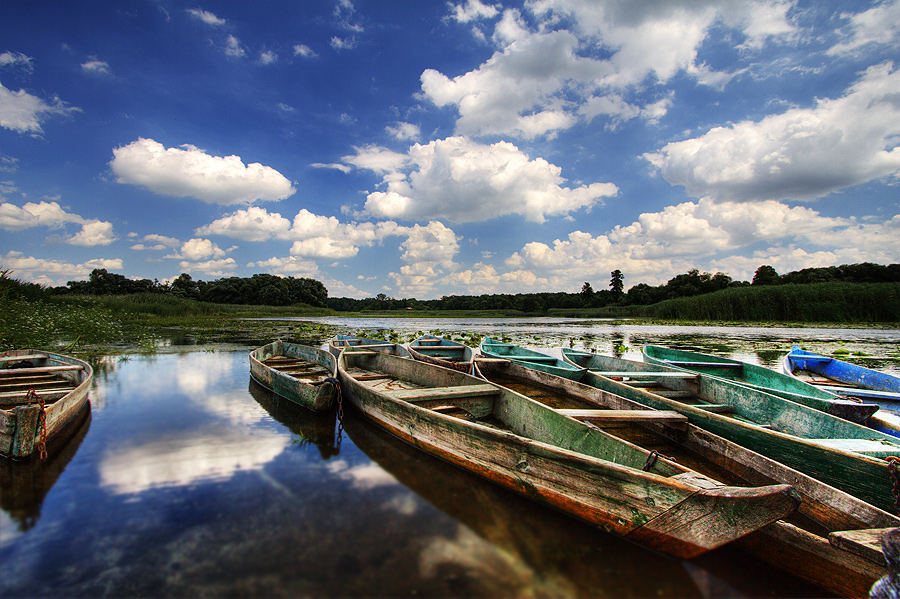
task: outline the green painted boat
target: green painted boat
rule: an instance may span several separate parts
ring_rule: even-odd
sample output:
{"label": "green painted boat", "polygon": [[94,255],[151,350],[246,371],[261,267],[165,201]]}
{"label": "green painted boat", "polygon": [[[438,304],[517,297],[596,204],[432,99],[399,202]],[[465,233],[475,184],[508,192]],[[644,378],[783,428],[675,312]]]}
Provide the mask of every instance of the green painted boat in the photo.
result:
{"label": "green painted boat", "polygon": [[47,444],[75,421],[88,401],[93,372],[89,363],[72,357],[51,352],[27,349],[0,352],[0,456],[16,459],[26,459],[36,454],[43,458],[47,457]]}
{"label": "green painted boat", "polygon": [[651,345],[647,345],[642,349],[645,362],[684,369],[722,378],[802,404],[823,412],[861,424],[865,424],[869,417],[879,409],[878,405],[843,398],[778,371],[740,361],[694,352]]}
{"label": "green painted boat", "polygon": [[320,411],[329,410],[338,390],[336,375],[336,359],[332,354],[319,348],[277,340],[253,351],[249,356],[251,377],[262,386],[291,401],[310,410]]}
{"label": "green painted boat", "polygon": [[485,337],[479,346],[480,354],[491,358],[511,360],[531,368],[573,380],[580,380],[584,369],[573,365],[561,359],[508,343]]}
{"label": "green painted boat", "polygon": [[604,391],[618,394],[655,409],[675,411],[688,417],[691,423],[825,482],[885,511],[895,512],[893,489],[887,458],[900,457],[900,444],[896,438],[791,401],[718,377],[660,365],[619,359],[592,353],[563,349],[563,356],[574,364],[589,369],[581,381]]}
{"label": "green painted boat", "polygon": [[[558,410],[507,389],[461,372],[370,350],[345,349],[337,361],[344,397],[378,426],[418,448],[511,489],[622,536],[680,557],[693,557],[752,532],[795,511],[800,499],[791,486],[782,484],[745,487],[728,487],[670,460],[653,456],[651,452],[615,437],[574,417],[629,417],[609,410],[591,410],[589,415]],[[676,414],[656,412],[652,416],[670,421],[685,420]]]}
{"label": "green painted boat", "polygon": [[773,564],[823,587],[836,595],[852,597],[866,596],[873,583],[883,575],[885,562],[879,546],[876,553],[858,550],[861,542],[877,541],[886,529],[900,527],[900,519],[814,478],[692,424],[685,426],[651,418],[654,410],[635,401],[588,385],[527,368],[509,361],[475,361],[476,373],[489,381],[525,395],[535,401],[560,409],[601,408],[614,413],[643,410],[649,418],[642,422],[638,417],[625,420],[586,418],[591,423],[611,435],[644,448],[652,448],[658,454],[722,483],[744,486],[780,483],[791,484],[803,499],[796,515],[789,516],[737,541],[739,545]]}
{"label": "green painted boat", "polygon": [[406,348],[413,358],[440,366],[467,372],[471,372],[474,355],[474,350],[464,344],[429,334],[420,336],[414,341],[407,344]]}

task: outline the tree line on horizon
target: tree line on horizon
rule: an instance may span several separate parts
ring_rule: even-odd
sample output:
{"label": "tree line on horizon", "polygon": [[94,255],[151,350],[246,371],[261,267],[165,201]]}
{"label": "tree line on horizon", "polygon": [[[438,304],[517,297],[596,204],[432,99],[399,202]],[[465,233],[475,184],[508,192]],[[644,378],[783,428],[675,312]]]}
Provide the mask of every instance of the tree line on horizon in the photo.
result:
{"label": "tree line on horizon", "polygon": [[382,293],[372,298],[358,299],[342,297],[330,298],[324,284],[312,278],[279,277],[269,274],[256,274],[249,277],[227,277],[208,282],[194,279],[185,272],[169,283],[145,279],[133,279],[102,269],[94,269],[86,281],[69,281],[66,286],[49,288],[33,283],[24,283],[10,278],[8,270],[0,272],[0,295],[14,295],[28,299],[37,299],[46,295],[93,295],[168,294],[176,297],[221,304],[284,306],[300,304],[342,312],[406,310],[509,310],[527,313],[544,313],[552,309],[586,309],[613,306],[645,306],[672,299],[695,296],[735,287],[841,282],[846,283],[877,283],[900,282],[900,264],[880,265],[871,262],[837,266],[809,268],[781,275],[770,265],[760,265],[751,281],[735,281],[726,273],[708,273],[693,269],[658,286],[640,283],[624,291],[624,274],[618,269],[611,272],[608,288],[595,291],[590,282],[585,282],[579,293],[549,292],[508,294],[451,295],[432,300],[419,300],[414,298],[394,299]]}

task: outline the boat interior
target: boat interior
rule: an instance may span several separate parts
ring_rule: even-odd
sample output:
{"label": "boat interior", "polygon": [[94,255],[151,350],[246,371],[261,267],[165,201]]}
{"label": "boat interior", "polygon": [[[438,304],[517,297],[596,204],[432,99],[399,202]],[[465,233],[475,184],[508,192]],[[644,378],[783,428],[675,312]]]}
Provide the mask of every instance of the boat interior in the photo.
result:
{"label": "boat interior", "polygon": [[82,366],[71,364],[52,364],[47,354],[34,353],[0,357],[0,409],[7,409],[20,405],[27,405],[35,402],[28,392],[32,391],[47,404],[51,404],[62,398],[79,384]]}
{"label": "boat interior", "polygon": [[315,362],[295,357],[280,355],[276,355],[260,361],[261,363],[272,369],[281,373],[310,384],[316,385],[324,383],[332,374],[329,369]]}

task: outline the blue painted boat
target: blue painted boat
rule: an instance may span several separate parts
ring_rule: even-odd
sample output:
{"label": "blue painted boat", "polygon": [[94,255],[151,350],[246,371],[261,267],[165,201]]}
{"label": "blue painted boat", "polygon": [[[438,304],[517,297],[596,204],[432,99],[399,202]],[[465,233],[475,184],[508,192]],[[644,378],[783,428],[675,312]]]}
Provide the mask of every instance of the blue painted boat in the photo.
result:
{"label": "blue painted boat", "polygon": [[758,390],[763,391],[841,418],[860,424],[865,424],[871,415],[878,410],[879,406],[873,403],[864,403],[845,398],[769,368],[736,360],[684,350],[651,345],[646,345],[643,349],[644,362],[683,369],[725,379]]}
{"label": "blue painted boat", "polygon": [[579,380],[586,369],[575,365],[558,358],[511,344],[485,337],[479,347],[481,355],[491,358],[506,359],[530,368],[572,380]]}
{"label": "blue painted boat", "polygon": [[809,352],[795,345],[783,360],[783,372],[822,389],[836,394],[861,400],[878,405],[880,409],[869,419],[868,424],[876,429],[900,437],[900,377],[881,372],[837,359]]}

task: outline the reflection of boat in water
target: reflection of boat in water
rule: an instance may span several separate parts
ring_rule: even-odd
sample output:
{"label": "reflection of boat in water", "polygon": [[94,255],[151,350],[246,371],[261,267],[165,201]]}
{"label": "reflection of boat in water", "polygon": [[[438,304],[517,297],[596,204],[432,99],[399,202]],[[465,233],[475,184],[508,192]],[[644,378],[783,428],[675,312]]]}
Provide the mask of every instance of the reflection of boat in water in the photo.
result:
{"label": "reflection of boat in water", "polygon": [[90,426],[91,416],[91,406],[87,402],[74,417],[64,431],[49,441],[47,447],[48,459],[22,461],[0,458],[0,508],[9,514],[23,532],[35,525],[40,515],[43,502],[47,494],[76,453]]}
{"label": "reflection of boat in water", "polygon": [[[497,548],[521,578],[528,581],[530,591],[537,596],[676,596],[683,597],[706,596],[710,588],[733,595],[735,587],[750,593],[752,587],[763,590],[790,589],[789,594],[816,596],[822,593],[776,570],[769,570],[765,564],[737,549],[726,547],[689,562],[679,561],[612,534],[585,525],[582,521],[540,504],[413,447],[368,422],[355,411],[349,411],[344,418],[344,429],[353,444],[400,483],[482,539]],[[445,571],[456,572],[462,567],[477,567],[479,560],[464,552],[473,552],[472,544],[462,544],[459,552],[445,551],[440,554]],[[486,569],[496,563],[479,553]],[[502,572],[489,571],[490,576],[502,576]],[[759,576],[760,569],[765,569],[766,576]],[[507,592],[516,594],[512,584]]]}
{"label": "reflection of boat in water", "polygon": [[336,414],[334,410],[319,412],[304,409],[293,402],[272,392],[250,378],[249,391],[253,397],[273,418],[286,427],[294,434],[298,436],[301,444],[312,444],[317,447],[323,459],[328,459],[339,454],[339,442],[336,443],[336,435],[335,430]]}

